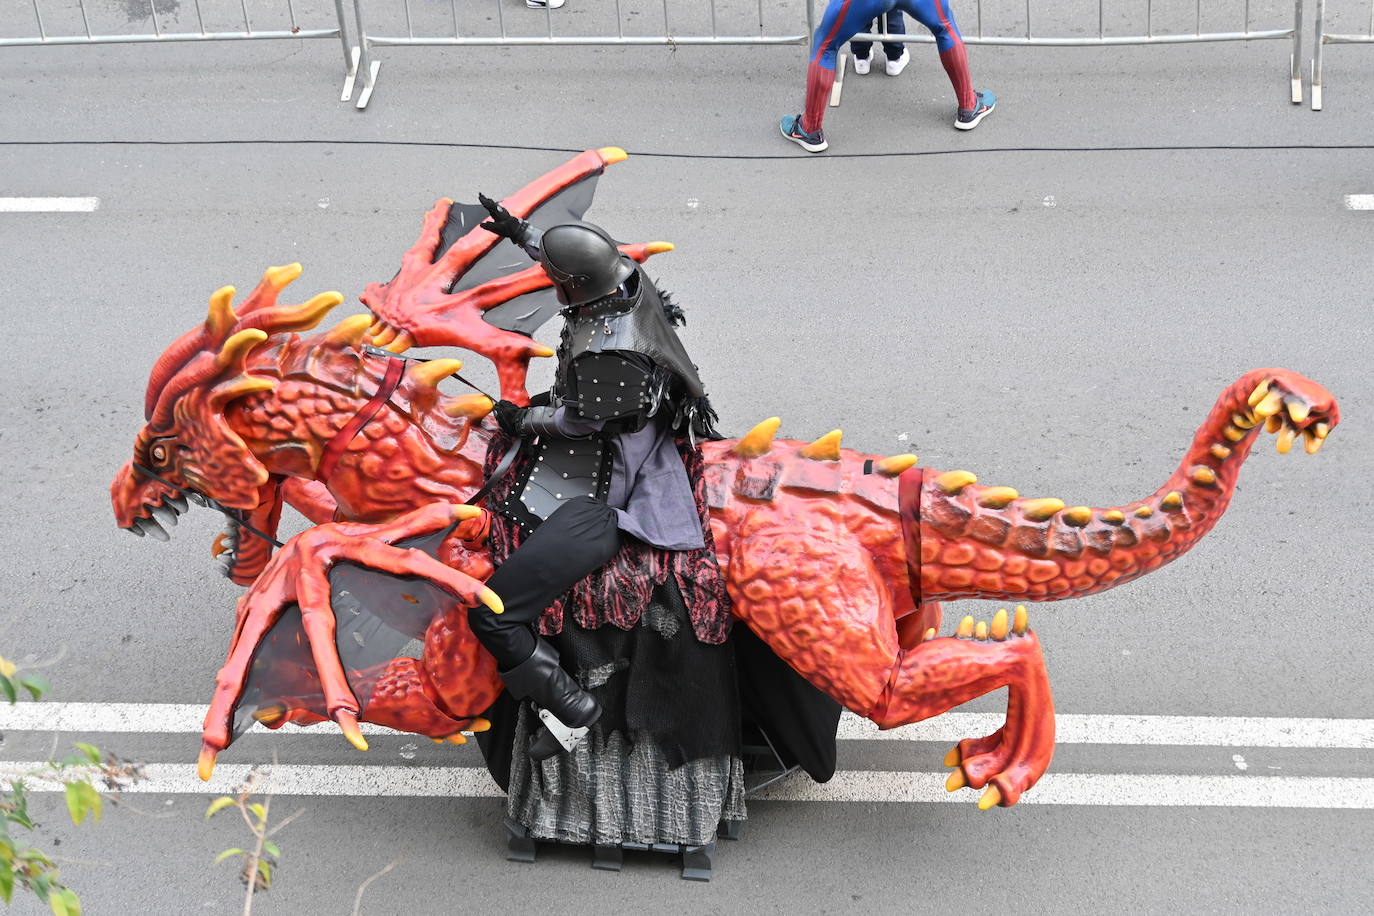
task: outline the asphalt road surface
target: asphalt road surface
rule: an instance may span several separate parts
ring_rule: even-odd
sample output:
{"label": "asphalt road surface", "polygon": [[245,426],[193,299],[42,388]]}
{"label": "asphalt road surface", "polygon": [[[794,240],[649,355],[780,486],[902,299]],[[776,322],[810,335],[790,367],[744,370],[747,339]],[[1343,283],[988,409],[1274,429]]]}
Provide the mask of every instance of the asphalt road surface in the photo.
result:
{"label": "asphalt road surface", "polygon": [[[0,361],[0,555],[6,568],[0,655],[48,665],[51,700],[0,712],[0,761],[33,761],[82,738],[147,764],[148,780],[97,826],[71,827],[56,794],[39,794],[40,836],[91,913],[238,913],[243,888],[214,854],[248,839],[240,821],[202,818],[207,799],[276,754],[281,782],[272,817],[302,812],[281,834],[282,868],[256,913],[349,913],[365,879],[364,913],[555,912],[987,912],[1350,913],[1368,910],[1374,813],[1370,455],[1374,452],[1371,292],[1374,58],[1357,46],[1329,51],[1325,112],[1289,104],[1284,43],[1108,49],[973,48],[974,82],[999,93],[999,109],[972,134],[954,132],[948,85],[930,46],[919,45],[900,79],[851,74],[826,123],[832,152],[810,157],[778,137],[776,120],[802,103],[801,48],[391,49],[368,111],[338,102],[338,44],[295,43],[7,49],[0,53],[0,198],[85,198],[61,213],[0,206],[5,353]],[[685,883],[667,857],[633,856],[620,874],[592,871],[584,849],[552,849],[534,866],[506,863],[497,823],[502,808],[474,750],[381,733],[362,756],[329,729],[249,735],[224,755],[213,787],[194,782],[199,717],[227,644],[236,589],[218,576],[208,548],[221,524],[205,510],[185,516],[167,545],[116,530],[106,490],[142,422],[142,389],[156,355],[197,321],[217,286],[251,287],[269,264],[304,263],[293,292],[344,291],[348,315],[365,283],[390,277],[435,198],[507,193],[580,150],[610,144],[631,152],[603,178],[592,216],[624,239],[674,241],[650,269],[688,310],[687,343],[731,433],[778,414],[785,437],[810,438],[842,426],[846,446],[880,453],[917,452],[924,467],[973,470],[981,480],[1077,504],[1118,504],[1150,492],[1168,475],[1219,392],[1248,369],[1282,365],[1322,382],[1340,399],[1344,421],[1318,456],[1256,448],[1229,513],[1194,551],[1153,576],[1094,598],[1033,607],[1062,720],[1052,772],[1017,807],[979,813],[974,792],[944,793],[940,760],[957,737],[983,734],[1004,700],[996,695],[891,739],[847,721],[837,779],[825,787],[796,778],[752,805],[743,840],[721,845],[711,884]]]}

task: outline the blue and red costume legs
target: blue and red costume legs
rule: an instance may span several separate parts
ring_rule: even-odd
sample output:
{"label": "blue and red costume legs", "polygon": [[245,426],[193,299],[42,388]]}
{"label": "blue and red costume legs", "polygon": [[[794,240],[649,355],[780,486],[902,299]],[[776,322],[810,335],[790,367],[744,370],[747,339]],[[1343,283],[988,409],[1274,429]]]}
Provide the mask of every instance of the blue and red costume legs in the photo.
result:
{"label": "blue and red costume legs", "polygon": [[961,110],[971,110],[977,107],[978,101],[971,82],[965,48],[947,0],[830,0],[813,39],[812,56],[808,67],[806,104],[802,118],[802,128],[808,132],[820,131],[835,76],[836,57],[839,49],[855,35],[865,30],[869,23],[895,8],[902,10],[930,30],[934,36],[941,61],[952,83]]}

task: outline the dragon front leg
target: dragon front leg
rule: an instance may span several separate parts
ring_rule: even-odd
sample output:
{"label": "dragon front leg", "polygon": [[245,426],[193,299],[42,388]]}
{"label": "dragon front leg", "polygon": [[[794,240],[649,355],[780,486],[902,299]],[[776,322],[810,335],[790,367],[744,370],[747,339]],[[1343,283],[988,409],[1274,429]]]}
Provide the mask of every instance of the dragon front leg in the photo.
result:
{"label": "dragon front leg", "polygon": [[[215,692],[204,724],[199,774],[208,780],[217,754],[231,743],[234,714],[260,646],[291,605],[300,607],[302,629],[314,670],[309,680],[323,693],[324,707],[351,743],[360,749],[368,747],[358,727],[361,706],[339,655],[328,570],[343,561],[397,576],[420,578],[438,587],[465,606],[486,605],[496,613],[503,611],[499,598],[479,581],[419,551],[393,546],[398,541],[439,532],[457,522],[481,516],[482,510],[467,505],[432,504],[379,525],[348,523],[319,525],[296,536],[278,551],[239,603],[235,632],[226,663],[217,675]],[[412,669],[408,661],[396,660],[375,672],[353,672],[355,684],[372,689],[367,719],[425,733],[450,727],[446,713],[436,709],[427,672]],[[454,628],[463,611],[453,607],[431,624],[426,636],[426,654],[431,656],[432,635]],[[277,717],[267,716],[268,725],[309,718],[284,706]]]}

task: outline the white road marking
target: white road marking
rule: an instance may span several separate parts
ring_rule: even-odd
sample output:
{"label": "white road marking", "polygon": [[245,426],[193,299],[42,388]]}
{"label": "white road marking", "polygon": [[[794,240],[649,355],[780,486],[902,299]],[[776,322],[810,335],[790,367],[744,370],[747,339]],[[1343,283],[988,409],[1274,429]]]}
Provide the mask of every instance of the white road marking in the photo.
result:
{"label": "white road marking", "polygon": [[[1056,719],[1056,744],[1206,746],[1236,748],[1282,747],[1318,749],[1374,749],[1374,719],[1057,714]],[[25,702],[14,706],[0,705],[0,731],[28,731],[81,733],[199,734],[208,707],[198,704]],[[892,740],[954,743],[961,739],[991,734],[1004,723],[1001,713],[950,713],[922,722],[882,732],[872,723],[846,711],[840,722],[838,737],[842,740]],[[289,726],[273,733],[256,724],[253,733],[299,736],[317,735],[337,737],[338,729],[324,725],[303,729]],[[366,722],[361,726],[365,734],[407,734]]]}
{"label": "white road marking", "polygon": [[0,212],[92,212],[99,207],[100,199],[96,197],[0,197]]}
{"label": "white road marking", "polygon": [[[1093,774],[1079,773],[1049,773],[1021,798],[1022,805],[1104,806],[1374,809],[1374,778]],[[270,768],[270,790],[277,795],[340,797],[406,797],[497,798],[503,795],[484,768],[442,767],[279,765]],[[958,803],[973,806],[980,793],[975,790],[948,793],[944,786],[947,773],[875,771],[844,771],[823,785],[799,775],[764,791],[759,800],[801,802]],[[245,781],[251,768],[242,764],[220,764],[210,782],[200,782],[192,764],[146,764],[145,779],[125,791],[148,794],[228,794]],[[31,792],[61,792],[61,784],[30,784]],[[43,768],[42,762],[7,763],[8,767]]]}
{"label": "white road marking", "polygon": [[1346,209],[1353,210],[1374,210],[1374,194],[1352,194],[1344,196],[1344,204]]}

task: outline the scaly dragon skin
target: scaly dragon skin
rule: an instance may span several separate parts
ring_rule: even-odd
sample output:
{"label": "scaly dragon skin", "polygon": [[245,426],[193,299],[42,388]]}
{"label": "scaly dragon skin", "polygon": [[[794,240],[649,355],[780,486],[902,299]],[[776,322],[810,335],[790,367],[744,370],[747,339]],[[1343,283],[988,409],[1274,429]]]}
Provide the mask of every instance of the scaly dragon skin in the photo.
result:
{"label": "scaly dragon skin", "polygon": [[[549,283],[538,267],[454,294],[443,292],[499,239],[476,228],[436,259],[435,251],[451,200],[432,208],[397,277],[362,294],[371,312],[303,338],[343,296],[325,292],[298,306],[277,305],[278,293],[301,272],[298,264],[271,269],[235,310],[229,286],[213,294],[206,322],[173,344],[154,367],[146,399],[147,422],[111,488],[117,523],[137,534],[161,537],[186,505],[172,488],[133,469],[135,461],[169,481],[242,511],[250,524],[274,536],[284,500],[316,523],[277,551],[234,524],[212,546],[232,580],[249,587],[238,605],[234,637],[206,719],[199,773],[207,779],[217,754],[231,743],[230,724],[257,647],[288,606],[298,604],[329,713],[356,747],[365,748],[358,719],[455,742],[486,724],[480,718],[502,689],[493,662],[467,628],[465,607],[501,603],[481,582],[491,573],[482,513],[460,504],[477,489],[492,425],[487,397],[443,395],[436,386],[461,365],[456,359],[411,363],[395,393],[350,441],[327,482],[315,478],[327,446],[381,386],[386,360],[367,354],[363,345],[463,347],[496,361],[502,396],[523,403],[528,359],[549,355],[547,348],[481,321],[482,311]],[[804,677],[848,708],[887,729],[931,717],[1000,687],[1009,687],[1006,724],[990,736],[961,741],[944,762],[955,769],[947,786],[984,788],[979,807],[1010,806],[1045,772],[1053,752],[1053,704],[1041,649],[1022,607],[981,624],[966,616],[952,636],[940,636],[941,602],[964,598],[1038,602],[1095,594],[1148,573],[1185,552],[1215,524],[1231,499],[1239,469],[1262,429],[1277,433],[1281,453],[1300,439],[1315,454],[1339,419],[1337,404],[1324,387],[1285,369],[1251,371],[1223,391],[1174,474],[1152,495],[1115,508],[1067,507],[1057,499],[1024,499],[1012,488],[980,486],[971,472],[917,470],[915,455],[881,457],[842,449],[838,430],[809,443],[775,438],[780,421],[767,419],[742,439],[705,443],[706,491],[715,542],[735,614]],[[353,679],[371,686],[364,714],[338,658],[327,573],[340,560],[431,581],[455,599],[428,627],[420,660],[399,658]],[[625,157],[618,149],[587,151],[503,202],[523,217],[551,195]],[[395,542],[444,530],[458,522],[436,560]],[[269,727],[323,720],[302,708],[259,712]],[[651,243],[623,248],[640,261],[672,246]]]}

